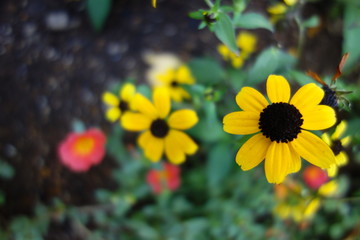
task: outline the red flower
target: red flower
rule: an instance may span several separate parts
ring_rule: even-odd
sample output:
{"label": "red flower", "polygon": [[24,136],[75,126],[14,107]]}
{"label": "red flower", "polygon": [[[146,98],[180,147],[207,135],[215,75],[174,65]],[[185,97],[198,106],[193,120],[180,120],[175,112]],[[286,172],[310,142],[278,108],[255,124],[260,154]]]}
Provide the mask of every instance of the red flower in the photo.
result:
{"label": "red flower", "polygon": [[328,176],[326,172],[320,168],[315,166],[310,166],[304,169],[303,176],[305,182],[309,187],[313,189],[317,189],[321,186],[328,181]]}
{"label": "red flower", "polygon": [[72,132],[68,134],[66,138],[59,144],[58,148],[58,152],[61,162],[70,169],[75,172],[85,172],[93,165],[99,164],[102,160],[105,154],[105,148],[106,138],[102,131],[93,128],[81,133]]}
{"label": "red flower", "polygon": [[154,192],[158,194],[165,190],[169,190],[173,191],[177,189],[180,185],[180,169],[177,165],[173,165],[169,163],[163,163],[162,166],[162,170],[154,169],[148,171],[146,179],[148,183],[151,187],[153,191]]}

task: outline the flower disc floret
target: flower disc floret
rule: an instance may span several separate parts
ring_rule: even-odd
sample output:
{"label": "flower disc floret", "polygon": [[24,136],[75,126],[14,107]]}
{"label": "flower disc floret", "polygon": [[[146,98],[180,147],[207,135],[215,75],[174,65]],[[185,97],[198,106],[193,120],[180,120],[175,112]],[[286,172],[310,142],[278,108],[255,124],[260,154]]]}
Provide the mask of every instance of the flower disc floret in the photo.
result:
{"label": "flower disc floret", "polygon": [[265,159],[265,171],[267,179],[270,183],[279,183],[283,181],[288,174],[299,171],[301,167],[301,158],[321,168],[328,168],[335,163],[335,157],[329,146],[317,136],[307,130],[322,130],[330,127],[335,124],[336,120],[335,111],[331,107],[324,105],[319,105],[324,96],[324,91],[313,83],[306,84],[297,91],[291,99],[290,96],[290,85],[284,77],[276,75],[270,75],[267,80],[266,84],[267,94],[269,101],[259,92],[253,88],[249,87],[243,87],[236,97],[236,102],[242,111],[233,112],[226,115],[223,120],[225,132],[241,135],[248,134],[254,134],[250,139],[243,144],[236,155],[236,162],[244,170],[248,170],[253,168],[259,164]]}
{"label": "flower disc floret", "polygon": [[161,138],[165,137],[168,133],[169,131],[169,127],[166,121],[162,119],[156,119],[151,123],[150,130],[153,136]]}
{"label": "flower disc floret", "polygon": [[266,107],[260,114],[259,127],[264,136],[268,137],[272,141],[276,141],[277,143],[282,142],[286,143],[291,141],[296,138],[301,131],[301,126],[303,122],[302,116],[298,109],[293,105],[286,103],[281,102],[279,103],[274,103]]}

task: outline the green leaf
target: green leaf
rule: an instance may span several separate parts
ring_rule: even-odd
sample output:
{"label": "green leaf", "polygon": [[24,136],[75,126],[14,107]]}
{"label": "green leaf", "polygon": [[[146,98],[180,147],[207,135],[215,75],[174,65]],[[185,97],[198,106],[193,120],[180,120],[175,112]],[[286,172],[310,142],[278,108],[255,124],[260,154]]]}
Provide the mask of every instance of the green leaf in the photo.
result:
{"label": "green leaf", "polygon": [[230,170],[234,163],[235,153],[234,149],[231,149],[229,145],[225,143],[220,143],[212,147],[209,152],[207,166],[207,178],[209,187],[212,188],[219,186],[224,178],[227,176]]}
{"label": "green leaf", "polygon": [[188,65],[197,82],[198,83],[207,85],[212,84],[214,84],[219,82],[224,78],[225,74],[224,69],[220,66],[218,62],[213,59],[207,58],[195,58],[188,63]]}
{"label": "green leaf", "polygon": [[236,44],[235,32],[233,24],[230,18],[227,14],[221,13],[219,13],[217,22],[214,23],[214,32],[215,34],[221,42],[225,44],[230,50],[237,54],[239,54],[239,52],[238,48]]}
{"label": "green leaf", "polygon": [[108,15],[109,14],[112,1],[110,0],[87,0],[86,3],[86,9],[87,13],[90,18],[91,23],[93,27],[96,31],[100,31],[102,29]]}
{"label": "green leaf", "polygon": [[349,71],[355,67],[358,63],[360,59],[360,49],[358,44],[360,37],[360,6],[353,4],[347,4],[345,8],[344,16],[343,33],[344,40],[343,41],[343,53],[349,52],[349,57],[343,69],[344,72]]}
{"label": "green leaf", "polygon": [[274,27],[273,26],[267,18],[260,14],[252,12],[248,12],[250,13],[245,13],[240,15],[234,19],[234,23],[236,27],[238,27],[248,29],[252,29],[263,28],[273,32],[274,31]]}
{"label": "green leaf", "polygon": [[197,11],[191,12],[188,14],[190,18],[201,20],[204,19],[204,15],[203,14],[204,10],[199,10]]}
{"label": "green leaf", "polygon": [[296,61],[294,57],[289,54],[284,52],[277,48],[273,47],[269,47],[262,52],[257,58],[254,65],[250,70],[248,76],[248,80],[249,78],[251,84],[256,84],[267,79],[270,74],[283,74],[287,71],[292,68]]}

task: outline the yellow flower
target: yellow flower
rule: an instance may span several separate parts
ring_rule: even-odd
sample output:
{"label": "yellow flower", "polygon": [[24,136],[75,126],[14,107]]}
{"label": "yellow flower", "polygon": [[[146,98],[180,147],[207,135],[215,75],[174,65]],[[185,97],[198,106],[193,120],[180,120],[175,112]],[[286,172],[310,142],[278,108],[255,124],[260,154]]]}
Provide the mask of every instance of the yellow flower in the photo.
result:
{"label": "yellow flower", "polygon": [[313,83],[306,84],[297,91],[294,96],[290,99],[290,86],[288,82],[284,77],[276,75],[270,75],[267,80],[266,87],[270,104],[262,94],[253,88],[249,87],[243,87],[236,97],[236,102],[242,111],[233,112],[226,115],[223,120],[225,132],[241,135],[257,133],[249,139],[239,150],[236,156],[236,162],[244,171],[249,170],[257,166],[265,159],[265,171],[268,182],[273,183],[281,183],[288,174],[299,171],[301,167],[301,157],[314,165],[324,168],[328,168],[335,163],[335,157],[329,146],[317,136],[306,130],[320,130],[328,128],[335,124],[336,120],[335,112],[331,107],[324,105],[319,105],[324,95],[324,91]]}
{"label": "yellow flower", "polygon": [[342,138],[342,136],[346,130],[347,126],[346,122],[345,121],[341,121],[337,126],[334,133],[333,133],[330,138],[329,134],[325,133],[321,136],[324,141],[330,146],[334,153],[336,160],[336,164],[332,164],[328,170],[327,169],[329,177],[333,177],[337,175],[338,167],[338,166],[342,166],[347,164],[348,160],[348,156],[344,150],[345,147],[349,145],[351,140],[350,136],[349,136]]}
{"label": "yellow flower", "polygon": [[144,151],[146,157],[152,161],[155,162],[159,161],[164,153],[170,162],[174,164],[179,164],[185,161],[186,154],[190,155],[195,153],[198,148],[197,144],[185,133],[182,131],[190,128],[198,122],[198,118],[196,112],[188,109],[184,109],[175,111],[169,115],[171,107],[171,103],[169,94],[166,88],[159,87],[154,89],[153,96],[153,103],[141,94],[136,94],[134,101],[135,101],[136,109],[140,112],[127,112],[122,119],[123,127],[128,130],[133,131],[143,131],[138,138],[138,144]]}
{"label": "yellow flower", "polygon": [[274,213],[278,216],[283,219],[291,219],[296,222],[300,222],[311,219],[320,207],[320,198],[313,198],[307,195],[303,196],[302,193],[303,189],[299,183],[291,181],[288,181],[283,184],[275,185],[275,194],[277,202],[274,208]]}
{"label": "yellow flower", "polygon": [[172,99],[177,102],[181,102],[184,99],[189,99],[190,95],[182,86],[185,84],[191,85],[195,83],[195,81],[191,73],[189,68],[185,65],[181,65],[180,67],[176,68],[168,69],[165,73],[159,74],[158,73],[157,78],[160,82],[159,86],[161,86],[165,87],[169,91],[171,99]]}
{"label": "yellow flower", "polygon": [[256,36],[248,32],[243,31],[238,34],[236,41],[236,43],[240,50],[240,55],[238,55],[233,52],[227,47],[223,44],[218,45],[218,51],[225,61],[227,61],[231,62],[231,63],[234,68],[238,68],[242,67],[245,61],[255,50],[257,41]]}
{"label": "yellow flower", "polygon": [[109,107],[106,112],[106,117],[110,122],[114,122],[120,119],[123,114],[124,113],[129,110],[133,110],[134,108],[132,102],[133,99],[135,95],[136,89],[134,85],[130,83],[125,83],[119,92],[119,96],[117,96],[110,92],[105,92],[102,96],[102,100],[105,104],[109,106]]}

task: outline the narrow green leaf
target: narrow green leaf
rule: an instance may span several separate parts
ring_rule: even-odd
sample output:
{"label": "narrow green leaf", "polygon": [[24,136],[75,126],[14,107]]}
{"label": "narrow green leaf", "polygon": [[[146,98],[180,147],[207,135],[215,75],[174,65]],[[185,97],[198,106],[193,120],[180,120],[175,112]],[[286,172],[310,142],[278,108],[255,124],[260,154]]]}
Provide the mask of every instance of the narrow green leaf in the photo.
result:
{"label": "narrow green leaf", "polygon": [[238,16],[234,19],[234,25],[237,27],[248,29],[252,29],[263,28],[273,32],[274,30],[274,28],[270,21],[261,14],[253,12],[248,12],[250,13],[245,13]]}
{"label": "narrow green leaf", "polygon": [[315,27],[319,25],[320,23],[320,18],[318,16],[314,15],[315,16],[312,16],[304,21],[303,24],[304,27],[309,28]]}
{"label": "narrow green leaf", "polygon": [[112,1],[110,0],[87,0],[86,3],[86,10],[89,17],[92,25],[93,27],[96,31],[100,31],[102,29],[108,15],[109,14]]}
{"label": "narrow green leaf", "polygon": [[226,45],[229,49],[237,54],[239,54],[239,52],[238,48],[236,44],[235,31],[233,24],[229,16],[221,12],[218,16],[218,20],[214,24],[214,32],[218,39]]}

